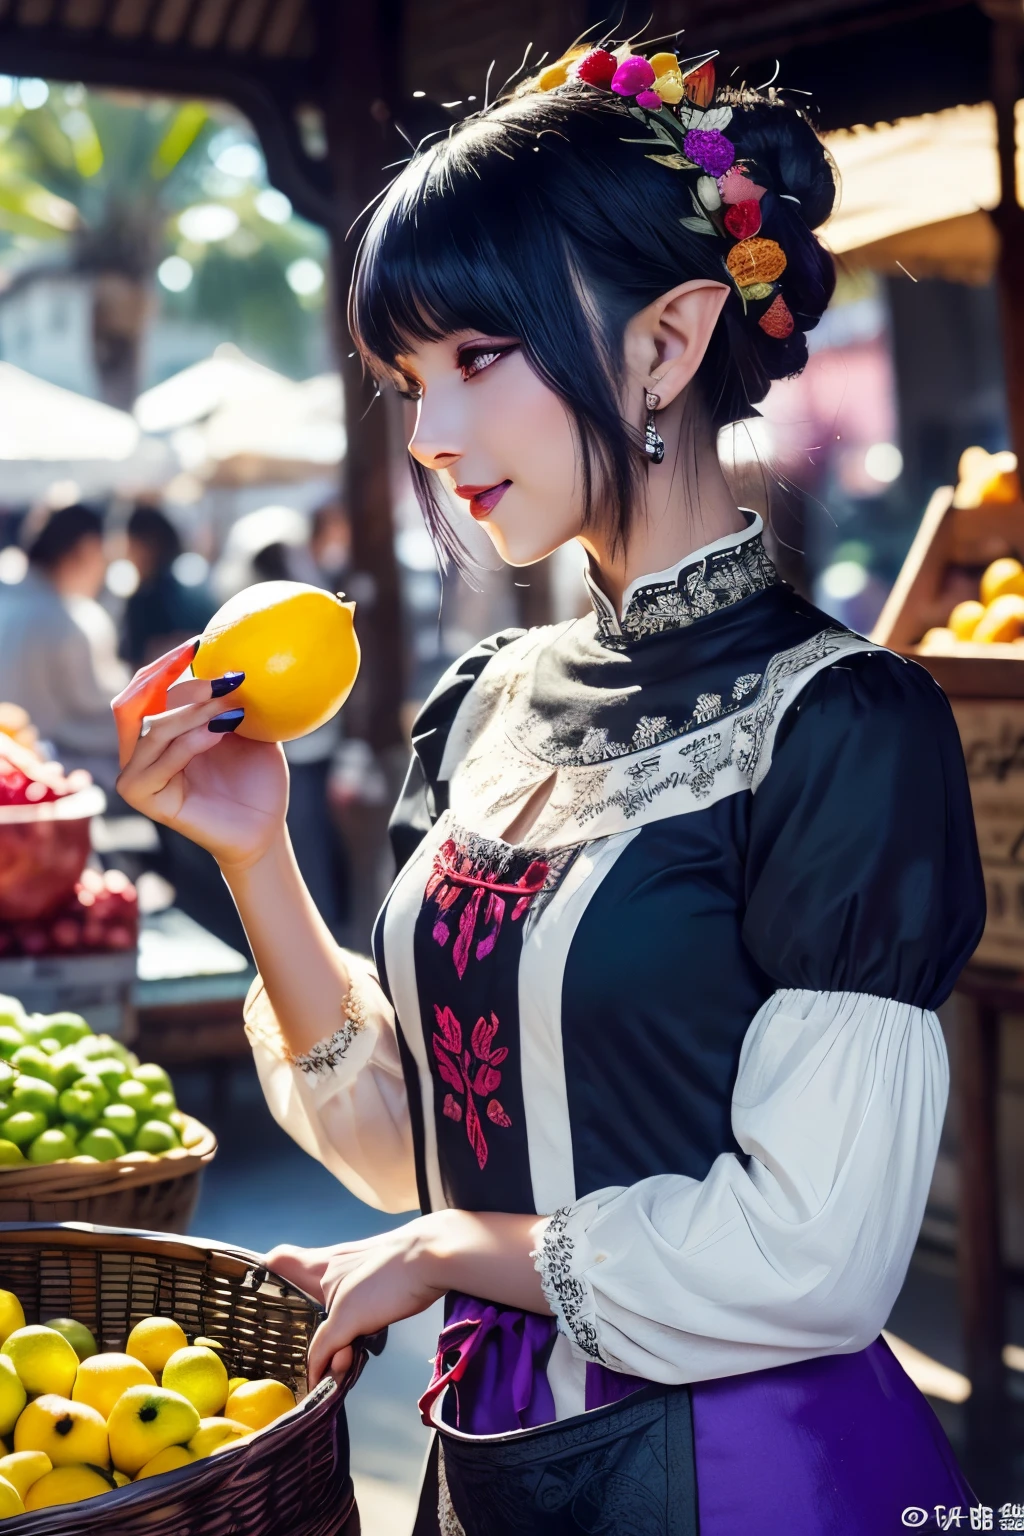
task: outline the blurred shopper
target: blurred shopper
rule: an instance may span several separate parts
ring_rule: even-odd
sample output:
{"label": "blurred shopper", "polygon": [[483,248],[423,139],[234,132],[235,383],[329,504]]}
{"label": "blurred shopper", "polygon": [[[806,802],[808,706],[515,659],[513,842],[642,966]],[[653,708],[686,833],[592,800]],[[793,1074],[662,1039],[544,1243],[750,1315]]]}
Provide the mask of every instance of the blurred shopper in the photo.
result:
{"label": "blurred shopper", "polygon": [[139,587],[126,601],[122,625],[121,656],[136,669],[190,637],[202,631],[214,611],[215,605],[206,585],[190,586],[179,580],[173,567],[182,553],[181,539],[171,520],[160,508],[145,504],[135,507],[127,524],[128,556],[139,572]]}
{"label": "blurred shopper", "polygon": [[96,600],[102,589],[106,570],[102,520],[98,511],[80,504],[28,518],[25,532],[29,569],[20,584],[0,587],[0,698],[24,707],[40,735],[67,767],[86,767],[103,787],[111,792],[118,771],[116,734],[109,703],[127,679],[117,655],[117,638],[112,619]]}
{"label": "blurred shopper", "polygon": [[347,509],[339,499],[332,499],[318,507],[313,514],[310,533],[309,548],[323,584],[328,590],[337,591],[349,567],[351,558],[351,524]]}

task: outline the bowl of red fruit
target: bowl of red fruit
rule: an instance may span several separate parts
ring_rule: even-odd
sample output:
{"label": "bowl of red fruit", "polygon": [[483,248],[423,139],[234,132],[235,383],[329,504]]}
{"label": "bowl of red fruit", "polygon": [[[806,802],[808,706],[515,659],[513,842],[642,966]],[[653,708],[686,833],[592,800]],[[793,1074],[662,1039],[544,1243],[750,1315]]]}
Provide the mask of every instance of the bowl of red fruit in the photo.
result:
{"label": "bowl of red fruit", "polygon": [[57,912],[73,898],[90,852],[90,821],[104,810],[105,796],[82,769],[66,774],[58,763],[43,761],[30,747],[5,734],[0,734],[0,924],[31,923]]}

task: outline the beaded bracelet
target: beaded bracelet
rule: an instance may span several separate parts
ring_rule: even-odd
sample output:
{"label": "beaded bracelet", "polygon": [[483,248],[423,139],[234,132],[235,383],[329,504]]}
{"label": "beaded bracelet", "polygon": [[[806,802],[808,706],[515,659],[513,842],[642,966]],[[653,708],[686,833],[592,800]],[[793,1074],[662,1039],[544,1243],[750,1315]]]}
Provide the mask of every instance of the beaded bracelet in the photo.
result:
{"label": "beaded bracelet", "polygon": [[356,1036],[363,1031],[369,1021],[366,1003],[352,976],[342,1008],[343,1025],[328,1038],[317,1043],[308,1052],[296,1053],[287,1044],[267,999],[270,1018],[254,1016],[247,1019],[246,1028],[250,1039],[262,1043],[284,1062],[314,1076],[333,1069],[343,1060]]}

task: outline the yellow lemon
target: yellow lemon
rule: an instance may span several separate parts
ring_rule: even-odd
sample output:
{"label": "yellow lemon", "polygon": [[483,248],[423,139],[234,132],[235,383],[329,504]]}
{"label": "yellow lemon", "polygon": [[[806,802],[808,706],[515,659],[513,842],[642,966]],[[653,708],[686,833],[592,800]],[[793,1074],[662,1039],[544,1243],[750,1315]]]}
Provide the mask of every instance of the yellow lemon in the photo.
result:
{"label": "yellow lemon", "polygon": [[111,1491],[113,1481],[93,1467],[81,1465],[71,1465],[56,1468],[42,1477],[30,1488],[25,1501],[25,1509],[29,1512],[60,1505],[72,1504]]}
{"label": "yellow lemon", "polygon": [[152,1372],[139,1360],[127,1354],[110,1352],[91,1357],[81,1363],[71,1396],[74,1401],[84,1403],[95,1409],[106,1419],[120,1396],[129,1386],[156,1385]]}
{"label": "yellow lemon", "polygon": [[27,1401],[27,1393],[12,1360],[0,1354],[0,1434],[7,1435],[13,1429]]}
{"label": "yellow lemon", "polygon": [[235,1389],[229,1396],[225,1409],[225,1416],[238,1421],[253,1429],[261,1429],[274,1421],[295,1406],[295,1396],[287,1386],[275,1380],[264,1379],[249,1382]]}
{"label": "yellow lemon", "polygon": [[80,1362],[73,1348],[61,1334],[41,1325],[30,1325],[13,1331],[0,1348],[0,1354],[11,1360],[29,1396],[52,1393],[64,1397],[70,1396]]}
{"label": "yellow lemon", "polygon": [[136,1475],[136,1481],[176,1470],[197,1460],[197,1455],[185,1446],[173,1445],[162,1450],[143,1466]]}
{"label": "yellow lemon", "polygon": [[0,1520],[24,1513],[26,1507],[18,1490],[8,1479],[0,1475]]}
{"label": "yellow lemon", "polygon": [[[233,1440],[251,1433],[250,1427],[240,1422],[224,1417],[204,1417],[200,1422],[199,1429],[189,1442],[188,1448],[198,1457],[206,1457],[219,1445],[228,1440]],[[2,1474],[2,1464],[0,1464],[0,1474]]]}
{"label": "yellow lemon", "polygon": [[194,1406],[180,1394],[161,1387],[133,1386],[125,1391],[114,1406],[107,1423],[111,1458],[117,1469],[134,1476],[161,1451],[170,1446],[184,1446],[199,1429],[200,1416]]}
{"label": "yellow lemon", "polygon": [[2,1344],[12,1332],[25,1326],[26,1319],[21,1303],[16,1295],[6,1290],[0,1290],[0,1344]]}
{"label": "yellow lemon", "polygon": [[168,1360],[162,1373],[162,1384],[171,1390],[178,1392],[192,1402],[202,1417],[218,1414],[224,1407],[228,1394],[228,1376],[222,1361],[212,1349],[193,1346],[176,1351]]}
{"label": "yellow lemon", "polygon": [[973,633],[973,641],[980,643],[1003,643],[1011,641],[1024,634],[1024,595],[1006,591],[994,598],[987,606]]}
{"label": "yellow lemon", "polygon": [[229,672],[245,672],[245,679],[224,706],[246,710],[236,734],[249,739],[270,742],[295,740],[327,722],[344,703],[357,676],[360,654],[353,621],[355,605],[312,585],[286,581],[267,581],[248,588],[226,602],[207,625],[191,667],[196,677],[210,680]]}
{"label": "yellow lemon", "polygon": [[212,1457],[233,1449],[237,1446],[247,1443],[260,1432],[250,1429],[244,1434],[227,1438],[217,1445],[209,1453]]}
{"label": "yellow lemon", "polygon": [[112,1475],[117,1488],[123,1487],[129,1485],[132,1480],[128,1475],[115,1469]]}
{"label": "yellow lemon", "polygon": [[77,1464],[105,1467],[109,1461],[107,1427],[103,1416],[92,1407],[55,1394],[44,1394],[29,1404],[20,1417],[15,1430],[14,1445],[16,1452],[42,1451],[55,1467]]}
{"label": "yellow lemon", "polygon": [[197,1336],[193,1341],[194,1347],[204,1347],[215,1351],[219,1354],[223,1354],[223,1345],[218,1341],[208,1337],[202,1336]]}
{"label": "yellow lemon", "polygon": [[973,600],[959,602],[952,610],[948,620],[948,627],[958,639],[966,641],[971,639],[985,611],[983,603]]}
{"label": "yellow lemon", "polygon": [[141,1321],[130,1331],[125,1347],[125,1352],[139,1360],[155,1375],[159,1375],[170,1356],[177,1350],[187,1346],[187,1339],[182,1329],[174,1320],[161,1317],[150,1317]]}
{"label": "yellow lemon", "polygon": [[1024,594],[1024,568],[1019,561],[1011,557],[1005,557],[993,561],[985,571],[981,579],[980,588],[981,601],[986,607],[996,598],[1006,593]]}
{"label": "yellow lemon", "polygon": [[247,1384],[250,1379],[243,1376],[237,1376],[229,1379],[228,1387],[229,1389],[229,1396],[235,1391],[237,1387]]}
{"label": "yellow lemon", "polygon": [[15,1488],[23,1501],[30,1487],[42,1476],[52,1470],[52,1464],[48,1456],[42,1451],[21,1451],[0,1457],[0,1475]]}

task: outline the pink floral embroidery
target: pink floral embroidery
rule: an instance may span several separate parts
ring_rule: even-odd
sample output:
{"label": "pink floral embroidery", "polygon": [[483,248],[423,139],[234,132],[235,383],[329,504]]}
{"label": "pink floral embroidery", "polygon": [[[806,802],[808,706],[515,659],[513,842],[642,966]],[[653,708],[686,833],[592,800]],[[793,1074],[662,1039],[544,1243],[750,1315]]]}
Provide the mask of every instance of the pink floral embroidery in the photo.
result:
{"label": "pink floral embroidery", "polygon": [[[510,921],[518,921],[526,912],[537,893],[542,889],[549,874],[549,864],[543,859],[533,860],[517,882],[503,883],[475,870],[471,858],[453,839],[448,839],[439,847],[425,891],[425,900],[433,899],[437,907],[437,915],[432,931],[433,939],[444,947],[452,935],[448,915],[464,893],[470,892],[458,920],[452,956],[459,977],[463,977],[472,954],[480,961],[495,949],[504,918],[507,897],[516,897]],[[473,946],[482,909],[483,934]]]}
{"label": "pink floral embroidery", "polygon": [[[431,1039],[440,1077],[455,1092],[446,1094],[443,1105],[443,1115],[456,1122],[462,1121],[464,1113],[467,1136],[482,1171],[489,1156],[476,1098],[486,1099],[497,1090],[501,1082],[500,1066],[507,1059],[507,1048],[493,1045],[500,1025],[497,1017],[492,1011],[489,1022],[481,1016],[473,1028],[470,1039],[471,1050],[464,1048],[462,1026],[449,1007],[435,1006],[436,1030]],[[498,1100],[491,1097],[486,1106],[486,1116],[496,1127],[509,1128],[512,1122]]]}

